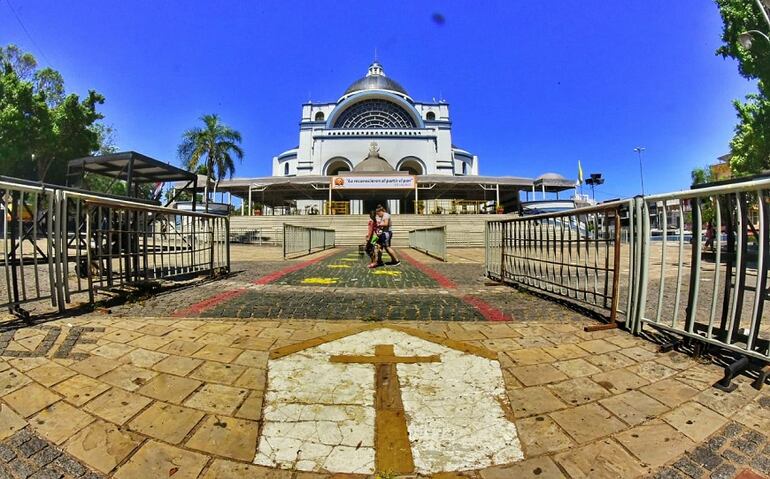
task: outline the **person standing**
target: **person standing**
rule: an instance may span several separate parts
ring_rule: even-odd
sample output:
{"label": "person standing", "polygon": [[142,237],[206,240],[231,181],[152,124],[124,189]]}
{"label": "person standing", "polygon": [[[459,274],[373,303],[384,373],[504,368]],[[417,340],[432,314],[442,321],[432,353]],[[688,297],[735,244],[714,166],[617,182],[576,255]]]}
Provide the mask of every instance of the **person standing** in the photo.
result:
{"label": "person standing", "polygon": [[390,265],[396,266],[400,265],[400,261],[391,246],[392,230],[392,223],[391,216],[382,205],[378,205],[376,209],[377,225],[378,229],[381,233],[379,235],[379,246],[380,244],[379,257],[381,262],[382,249],[386,250],[391,259]]}
{"label": "person standing", "polygon": [[370,263],[368,264],[368,268],[374,268],[378,266],[379,249],[377,231],[377,216],[375,210],[370,210],[366,239],[366,244],[365,249],[370,258]]}

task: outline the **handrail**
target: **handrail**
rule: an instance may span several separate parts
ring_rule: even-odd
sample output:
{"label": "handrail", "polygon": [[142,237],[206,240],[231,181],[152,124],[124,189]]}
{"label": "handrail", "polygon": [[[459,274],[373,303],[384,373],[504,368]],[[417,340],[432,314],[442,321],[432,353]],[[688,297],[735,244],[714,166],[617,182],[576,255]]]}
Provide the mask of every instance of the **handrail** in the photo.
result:
{"label": "handrail", "polygon": [[409,230],[409,244],[410,248],[420,251],[430,256],[434,257],[443,261],[447,261],[447,239],[446,226],[441,226],[437,227],[432,227]]}
{"label": "handrail", "polygon": [[295,225],[283,224],[283,254],[284,258],[294,258],[310,254],[315,252],[333,248],[336,246],[336,231],[332,229],[299,226]]}

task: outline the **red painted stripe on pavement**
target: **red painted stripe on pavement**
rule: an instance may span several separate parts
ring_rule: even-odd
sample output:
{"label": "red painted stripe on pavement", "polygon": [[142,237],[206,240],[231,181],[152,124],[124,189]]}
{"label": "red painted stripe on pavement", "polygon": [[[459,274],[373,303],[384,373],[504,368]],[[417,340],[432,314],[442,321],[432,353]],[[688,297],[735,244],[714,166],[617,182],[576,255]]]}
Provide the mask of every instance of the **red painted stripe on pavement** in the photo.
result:
{"label": "red painted stripe on pavement", "polygon": [[244,293],[247,289],[237,289],[228,291],[218,294],[200,302],[183,309],[177,310],[172,313],[172,317],[188,317],[197,315],[229,299],[239,296]]}
{"label": "red painted stripe on pavement", "polygon": [[486,319],[490,321],[510,321],[514,319],[511,316],[496,308],[477,297],[471,295],[467,295],[460,298],[465,302],[472,306]]}
{"label": "red painted stripe on pavement", "polygon": [[[211,297],[185,308],[176,311],[171,315],[174,317],[184,317],[197,315],[222,303],[228,300],[236,297],[244,293],[246,289],[241,288],[224,292]],[[326,254],[310,260],[295,264],[262,277],[254,281],[253,284],[261,285],[271,283],[290,273],[319,262],[331,254]]]}
{"label": "red painted stripe on pavement", "polygon": [[283,277],[291,273],[312,265],[317,263],[331,255],[332,254],[325,254],[313,259],[298,263],[259,278],[253,282],[253,284],[262,285],[268,284],[274,282]]}
{"label": "red painted stripe on pavement", "polygon": [[451,289],[456,289],[456,284],[448,278],[437,271],[424,264],[402,251],[400,251],[400,256],[412,266],[419,270],[424,274],[436,281],[440,286]]}

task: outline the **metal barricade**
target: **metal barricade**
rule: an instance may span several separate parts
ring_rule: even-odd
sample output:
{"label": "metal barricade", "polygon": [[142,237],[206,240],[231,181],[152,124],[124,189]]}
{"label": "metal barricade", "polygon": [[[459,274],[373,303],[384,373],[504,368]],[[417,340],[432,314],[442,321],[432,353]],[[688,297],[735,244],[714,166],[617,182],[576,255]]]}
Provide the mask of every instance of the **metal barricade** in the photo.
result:
{"label": "metal barricade", "polygon": [[631,330],[638,335],[646,324],[663,331],[766,361],[770,361],[770,320],[763,306],[770,295],[768,285],[770,222],[770,178],[690,190],[635,199],[635,222],[643,233],[638,248],[639,262],[635,269],[637,287]]}
{"label": "metal barricade", "polygon": [[99,289],[118,288],[148,280],[171,279],[186,275],[213,273],[229,270],[229,219],[225,217],[177,210],[74,189],[3,178],[0,182],[0,206],[2,210],[3,263],[5,272],[4,290],[0,304],[19,316],[27,316],[22,304],[45,300],[61,312],[73,301],[72,294],[87,293],[90,302],[94,302],[94,292]]}
{"label": "metal barricade", "polygon": [[486,276],[527,289],[534,290],[581,304],[608,314],[610,321],[616,321],[620,310],[621,282],[622,244],[620,240],[622,224],[621,217],[631,202],[619,201],[598,206],[503,220],[491,220],[486,223],[485,236],[487,245],[485,258]]}
{"label": "metal barricade", "polygon": [[265,241],[261,229],[239,228],[230,228],[230,243],[251,244],[257,244],[262,245]]}
{"label": "metal barricade", "polygon": [[409,231],[409,244],[410,248],[415,249],[435,258],[446,261],[447,257],[446,236],[446,226],[434,227],[418,229]]}
{"label": "metal barricade", "polygon": [[284,224],[283,229],[283,254],[284,258],[293,257],[297,257],[336,247],[336,234],[335,230],[329,229],[299,226],[294,225]]}

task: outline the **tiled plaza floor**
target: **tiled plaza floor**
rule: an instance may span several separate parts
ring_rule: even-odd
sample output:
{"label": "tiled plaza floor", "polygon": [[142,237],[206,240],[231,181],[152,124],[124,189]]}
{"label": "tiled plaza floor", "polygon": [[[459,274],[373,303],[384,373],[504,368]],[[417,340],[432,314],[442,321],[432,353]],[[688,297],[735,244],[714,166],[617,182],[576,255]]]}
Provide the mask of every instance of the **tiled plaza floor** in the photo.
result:
{"label": "tiled plaza floor", "polygon": [[[729,395],[710,387],[721,375],[721,368],[677,352],[659,353],[654,343],[619,330],[585,333],[582,327],[597,323],[554,303],[506,288],[486,285],[478,264],[436,264],[411,251],[403,267],[401,275],[352,279],[370,272],[343,258],[358,259],[348,251],[335,251],[290,262],[236,263],[240,273],[223,280],[165,293],[144,301],[32,326],[5,323],[0,346],[0,477],[71,478],[94,477],[138,478],[244,478],[297,479],[364,478],[367,474],[333,474],[311,470],[337,467],[335,460],[371,447],[371,437],[353,441],[342,433],[321,434],[329,420],[310,415],[314,402],[306,402],[296,418],[275,416],[282,406],[276,397],[283,383],[311,395],[340,382],[324,412],[341,400],[343,409],[353,407],[352,399],[344,399],[353,376],[322,375],[329,362],[291,373],[278,359],[296,357],[304,361],[349,333],[393,334],[428,340],[440,351],[492,357],[477,360],[500,368],[503,383],[498,399],[506,421],[515,427],[521,460],[432,475],[437,478],[513,479],[518,478],[734,478],[748,470],[770,476],[770,391],[752,389],[748,378],[737,379],[738,389]],[[449,394],[467,371],[448,372],[435,384],[418,386],[405,373],[435,366],[398,365],[407,419],[417,423],[428,410],[418,409],[410,392],[415,386],[450,404],[466,393]],[[299,443],[296,456],[279,460],[298,467],[283,469],[254,464],[269,435],[286,434]],[[374,308],[375,315],[346,321],[346,311],[362,311]],[[305,278],[343,278],[342,284],[302,283]],[[479,426],[477,433],[493,448],[499,437]],[[430,414],[441,417],[442,404],[430,400]],[[388,320],[398,308],[416,316]],[[325,269],[347,270],[345,274],[320,276]],[[457,414],[477,414],[481,425],[487,409]],[[380,297],[388,307],[363,301]],[[327,268],[333,264],[348,264],[352,268]],[[313,429],[300,432],[299,422]],[[415,465],[426,460],[416,453]],[[417,432],[431,436],[431,427]],[[395,477],[379,470],[381,478]]]}

